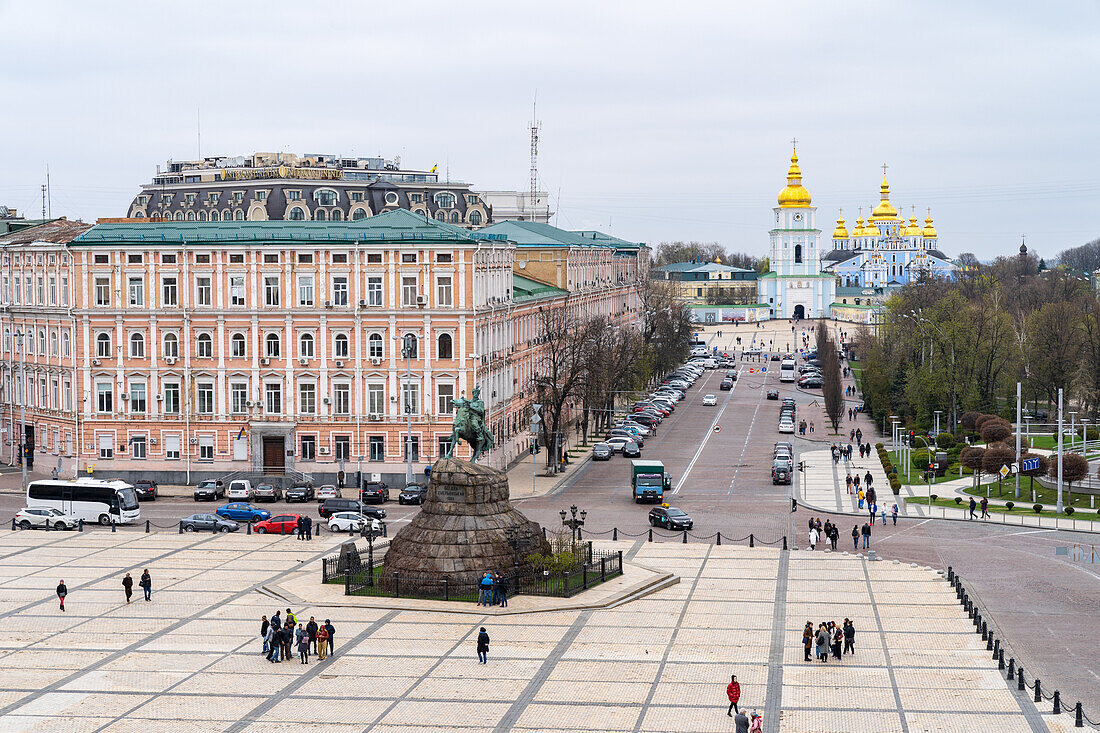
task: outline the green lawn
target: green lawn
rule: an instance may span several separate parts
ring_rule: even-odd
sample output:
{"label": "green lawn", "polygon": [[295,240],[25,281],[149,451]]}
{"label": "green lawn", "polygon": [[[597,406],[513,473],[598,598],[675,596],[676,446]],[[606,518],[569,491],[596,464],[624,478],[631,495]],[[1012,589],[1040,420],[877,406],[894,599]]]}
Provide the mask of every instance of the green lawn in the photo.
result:
{"label": "green lawn", "polygon": [[[907,481],[906,466],[901,459],[899,452],[891,451],[887,453],[890,459],[897,468],[898,478],[902,484],[915,485],[927,485],[927,480],[924,476],[922,470],[915,465],[910,466],[911,472]],[[957,470],[953,469],[946,476],[932,479],[933,485],[960,478]],[[927,458],[927,450],[915,450],[911,454],[911,458],[916,458],[919,453]]]}
{"label": "green lawn", "polygon": [[848,365],[855,381],[858,392],[862,392],[862,386],[861,382],[862,376],[862,366],[857,362],[849,362]]}
{"label": "green lawn", "polygon": [[[1070,517],[1064,514],[1059,514],[1048,508],[1048,505],[1042,502],[1038,502],[1046,508],[1037,515],[1043,517],[1069,519],[1096,522],[1100,522],[1100,518],[1095,511],[1091,511],[1087,509],[1080,509]],[[1011,511],[1003,506],[990,503],[987,508],[991,514],[1009,514],[1035,516],[1031,502],[1022,500]],[[966,509],[969,502],[965,500],[960,504],[956,504],[954,499],[948,499],[938,498],[931,503],[935,506],[960,509]],[[907,503],[927,507],[927,498],[922,499],[915,497],[907,500]],[[980,514],[980,508],[976,508],[976,514]]]}
{"label": "green lawn", "polygon": [[[986,486],[990,487],[990,497],[1019,502],[1036,503],[1053,506],[1056,502],[1057,492],[1056,488],[1046,488],[1038,482],[1034,482],[1034,489],[1036,493],[1036,501],[1032,502],[1031,497],[1032,483],[1029,477],[1021,477],[1021,499],[1014,499],[1015,479],[1011,475],[1002,482],[1000,496],[995,481],[976,488],[965,488],[965,493],[981,497],[986,495]],[[1070,493],[1064,486],[1063,495],[1065,505],[1086,510],[1090,508],[1090,495],[1082,493],[1074,492],[1072,503],[1070,503]],[[1100,509],[1100,501],[1096,505]]]}

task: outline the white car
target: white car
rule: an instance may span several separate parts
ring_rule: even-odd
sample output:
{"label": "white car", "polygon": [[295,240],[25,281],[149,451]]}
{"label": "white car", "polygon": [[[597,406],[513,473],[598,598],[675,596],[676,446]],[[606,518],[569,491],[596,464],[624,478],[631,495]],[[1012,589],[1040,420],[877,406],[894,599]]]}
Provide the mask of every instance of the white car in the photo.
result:
{"label": "white car", "polygon": [[255,490],[252,486],[249,480],[242,479],[231,481],[226,495],[227,499],[251,501],[255,498]]}
{"label": "white car", "polygon": [[336,498],[341,498],[341,493],[339,488],[334,485],[323,485],[319,487],[315,493],[315,498],[322,503],[327,499]]}
{"label": "white car", "polygon": [[794,425],[793,421],[780,421],[778,428],[779,433],[794,433]]}
{"label": "white car", "polygon": [[629,443],[634,443],[634,441],[624,436],[614,436],[604,441],[607,445],[611,447],[612,451],[621,453],[625,445]]}
{"label": "white car", "polygon": [[345,532],[349,531],[356,532],[360,531],[360,522],[363,520],[370,522],[371,528],[378,532],[381,532],[381,524],[379,520],[375,518],[369,518],[362,516],[355,512],[337,512],[329,517],[328,527],[331,532]]}
{"label": "white car", "polygon": [[15,517],[16,525],[23,529],[29,529],[33,527],[59,529],[73,529],[77,527],[79,521],[73,516],[54,508],[24,508],[17,513]]}
{"label": "white car", "polygon": [[707,406],[716,406],[717,402],[717,397],[713,394],[708,394],[703,397],[702,405]]}

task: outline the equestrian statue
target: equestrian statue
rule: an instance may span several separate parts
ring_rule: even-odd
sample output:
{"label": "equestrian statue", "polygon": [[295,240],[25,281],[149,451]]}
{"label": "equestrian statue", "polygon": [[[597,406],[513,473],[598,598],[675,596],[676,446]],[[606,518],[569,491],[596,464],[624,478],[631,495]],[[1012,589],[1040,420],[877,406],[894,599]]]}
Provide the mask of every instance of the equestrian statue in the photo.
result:
{"label": "equestrian statue", "polygon": [[461,397],[452,401],[455,408],[450,448],[444,458],[451,458],[459,439],[465,440],[472,448],[471,462],[476,462],[482,453],[493,447],[494,443],[493,437],[485,423],[485,406],[480,397],[480,387],[474,387],[471,399]]}

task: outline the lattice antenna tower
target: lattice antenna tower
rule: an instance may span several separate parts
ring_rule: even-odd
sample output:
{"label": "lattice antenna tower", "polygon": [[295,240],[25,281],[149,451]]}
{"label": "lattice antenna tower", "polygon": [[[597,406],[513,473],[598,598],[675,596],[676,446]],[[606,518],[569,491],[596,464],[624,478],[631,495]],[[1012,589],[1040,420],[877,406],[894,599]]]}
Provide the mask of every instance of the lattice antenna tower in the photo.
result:
{"label": "lattice antenna tower", "polygon": [[531,137],[530,146],[530,189],[529,193],[530,203],[533,207],[537,202],[537,166],[538,144],[538,132],[541,124],[537,119],[537,92],[533,104],[533,108],[532,119],[530,125],[530,133]]}

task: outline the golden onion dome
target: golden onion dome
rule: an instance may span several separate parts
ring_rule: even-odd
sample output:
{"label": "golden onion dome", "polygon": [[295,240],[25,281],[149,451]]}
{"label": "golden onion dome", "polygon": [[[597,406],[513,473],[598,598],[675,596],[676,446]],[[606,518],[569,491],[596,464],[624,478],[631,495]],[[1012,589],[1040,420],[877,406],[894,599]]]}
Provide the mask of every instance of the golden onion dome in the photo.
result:
{"label": "golden onion dome", "polygon": [[832,236],[835,239],[846,239],[850,236],[845,226],[845,221],[843,217],[841,217],[836,220],[836,227]]}
{"label": "golden onion dome", "polygon": [[911,216],[908,221],[908,223],[901,231],[901,236],[920,236],[921,232],[916,220],[915,216]]}
{"label": "golden onion dome", "polygon": [[862,236],[867,237],[878,237],[880,233],[878,227],[874,224],[872,219],[868,217],[863,229]]}
{"label": "golden onion dome", "polygon": [[809,207],[811,203],[811,194],[802,184],[802,178],[800,169],[798,165],[798,158],[796,153],[792,151],[791,162],[787,175],[788,184],[780,193],[778,197],[779,206],[784,208]]}
{"label": "golden onion dome", "polygon": [[925,219],[925,226],[921,233],[924,238],[929,239],[933,239],[938,237],[937,231],[932,224],[933,221],[930,215]]}
{"label": "golden onion dome", "polygon": [[851,237],[859,237],[863,236],[864,230],[864,219],[861,217],[859,217],[855,226],[851,232]]}
{"label": "golden onion dome", "polygon": [[894,221],[898,219],[897,211],[889,201],[889,185],[886,179],[884,178],[880,187],[880,203],[873,209],[871,221]]}

